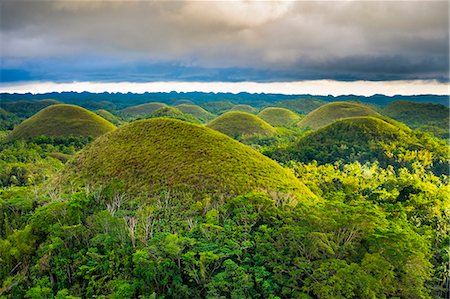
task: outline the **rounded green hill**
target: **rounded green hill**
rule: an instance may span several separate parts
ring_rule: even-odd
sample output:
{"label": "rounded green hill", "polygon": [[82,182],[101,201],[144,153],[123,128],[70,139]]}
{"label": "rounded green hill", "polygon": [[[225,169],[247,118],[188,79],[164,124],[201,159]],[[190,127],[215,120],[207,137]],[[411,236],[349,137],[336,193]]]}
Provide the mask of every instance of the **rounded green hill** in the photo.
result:
{"label": "rounded green hill", "polygon": [[257,114],[258,111],[259,110],[249,105],[239,104],[241,105],[236,105],[231,108],[230,111],[235,111],[244,112],[252,114]]}
{"label": "rounded green hill", "polygon": [[382,117],[379,113],[367,106],[355,103],[349,102],[334,102],[322,106],[309,113],[308,115],[298,122],[298,126],[303,128],[316,129],[323,127],[332,123],[338,120],[351,117],[360,117],[365,116]]}
{"label": "rounded green hill", "polygon": [[40,111],[17,126],[9,135],[8,139],[28,139],[43,135],[51,137],[84,136],[96,137],[116,129],[114,125],[96,114],[81,107],[67,104],[56,104],[48,107]]}
{"label": "rounded green hill", "polygon": [[294,194],[301,198],[314,198],[313,194],[290,172],[275,162],[249,147],[213,130],[197,125],[170,119],[161,118],[141,120],[131,123],[97,139],[68,164],[56,182],[56,186],[77,182],[100,186],[120,181],[128,192],[136,194],[181,188],[198,195],[230,196],[255,191],[281,191]]}
{"label": "rounded green hill", "polygon": [[238,138],[242,136],[247,136],[261,135],[265,136],[272,135],[276,134],[276,130],[269,124],[255,115],[243,112],[228,112],[223,114],[207,124],[207,128],[208,127],[223,133],[233,138]]}
{"label": "rounded green hill", "polygon": [[203,123],[205,123],[213,119],[216,116],[197,105],[189,104],[181,104],[176,106],[176,108],[186,114],[190,114],[201,121]]}
{"label": "rounded green hill", "polygon": [[273,107],[269,107],[262,110],[257,116],[259,117],[271,125],[276,127],[279,126],[290,126],[296,123],[301,117],[289,109]]}
{"label": "rounded green hill", "polygon": [[122,114],[127,116],[131,116],[134,117],[147,115],[152,113],[159,109],[167,106],[166,104],[157,102],[149,102],[151,103],[147,103],[139,105],[128,107],[122,110]]}
{"label": "rounded green hill", "polygon": [[185,121],[193,123],[200,124],[200,121],[192,115],[190,114],[185,114],[180,110],[174,107],[167,106],[162,108],[161,108],[148,115],[147,118],[160,118],[160,117],[176,119]]}
{"label": "rounded green hill", "polygon": [[104,109],[99,109],[95,111],[96,113],[97,114],[115,125],[120,125],[121,123],[120,119],[115,115],[109,111],[108,111]]}
{"label": "rounded green hill", "polygon": [[288,158],[306,163],[315,160],[320,164],[333,163],[340,161],[346,163],[358,161],[362,163],[377,161],[383,167],[390,165],[397,167],[408,167],[409,156],[421,156],[421,152],[431,160],[425,166],[440,174],[448,172],[448,161],[449,157],[448,148],[445,143],[437,139],[424,139],[410,131],[406,131],[399,127],[376,117],[356,117],[340,120],[307,135],[298,142],[287,149]]}

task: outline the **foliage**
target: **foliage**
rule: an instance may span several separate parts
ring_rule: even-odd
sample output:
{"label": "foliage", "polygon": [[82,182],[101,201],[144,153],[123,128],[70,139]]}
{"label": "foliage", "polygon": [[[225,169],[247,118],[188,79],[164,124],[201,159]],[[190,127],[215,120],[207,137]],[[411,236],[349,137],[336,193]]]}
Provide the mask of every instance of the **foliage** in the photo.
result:
{"label": "foliage", "polygon": [[234,105],[234,104],[228,101],[213,101],[209,102],[206,102],[201,104],[200,106],[204,108],[206,110],[214,114],[218,115],[230,110]]}
{"label": "foliage", "polygon": [[182,111],[174,107],[163,107],[147,115],[147,118],[158,118],[162,117],[181,120],[184,121],[197,124],[200,124],[200,121],[192,115],[183,113]]}
{"label": "foliage", "polygon": [[304,117],[298,124],[300,127],[314,129],[314,130],[328,125],[338,120],[351,117],[359,117],[364,116],[381,117],[381,115],[374,110],[368,106],[361,104],[349,102],[334,102],[322,106],[313,111]]}
{"label": "foliage", "polygon": [[320,164],[333,163],[339,161],[346,163],[358,161],[363,163],[377,161],[383,168],[392,165],[396,167],[412,167],[413,163],[418,163],[438,174],[449,174],[449,156],[448,147],[442,141],[422,133],[412,132],[407,132],[378,118],[368,117],[356,117],[338,121],[328,126],[306,135],[298,141],[294,142],[289,146],[282,148],[274,148],[266,150],[265,154],[276,160],[284,162],[291,160],[306,162],[316,161]]}
{"label": "foliage", "polygon": [[193,116],[199,120],[203,123],[206,123],[210,121],[215,118],[215,115],[207,111],[201,107],[196,105],[190,104],[185,104],[180,104],[176,106],[175,107],[179,109],[181,111],[186,114],[189,114]]}
{"label": "foliage", "polygon": [[135,106],[128,107],[122,110],[121,113],[126,116],[139,117],[145,117],[145,116],[154,112],[159,109],[166,107],[167,105],[163,103],[153,102],[149,102],[151,103],[147,103]]}
{"label": "foliage", "polygon": [[268,107],[261,111],[257,116],[259,117],[271,125],[275,127],[284,126],[289,127],[293,125],[300,120],[300,116],[290,110],[284,108]]}
{"label": "foliage", "polygon": [[386,106],[383,110],[383,113],[394,119],[404,123],[414,129],[419,129],[425,132],[432,132],[437,137],[444,139],[449,139],[449,116],[450,112],[448,107],[439,104],[425,103],[418,103],[406,101],[395,101]]}
{"label": "foliage", "polygon": [[235,139],[242,137],[248,137],[254,135],[274,135],[277,131],[269,124],[255,115],[243,112],[228,112],[221,115],[207,124],[207,127],[223,133]]}
{"label": "foliage", "polygon": [[248,113],[252,114],[256,114],[258,113],[258,109],[249,105],[240,104],[238,105],[234,105],[229,111],[245,112]]}
{"label": "foliage", "polygon": [[109,184],[116,180],[123,182],[130,193],[144,193],[166,187],[190,189],[198,195],[205,193],[226,196],[243,193],[253,190],[272,190],[291,191],[307,197],[312,195],[291,173],[258,152],[222,134],[210,129],[180,121],[161,118],[133,122],[99,138],[70,162],[58,180],[54,182],[55,187],[72,184],[80,179],[82,184],[95,185]]}
{"label": "foliage", "polygon": [[14,129],[9,135],[9,139],[31,139],[43,135],[57,137],[82,136],[87,136],[96,137],[113,130],[117,127],[96,114],[85,109],[77,106],[62,104],[57,104],[47,107],[23,122]]}
{"label": "foliage", "polygon": [[305,98],[303,99],[282,100],[275,104],[275,106],[288,109],[300,114],[306,114],[316,109],[325,104],[327,103],[325,102],[317,99],[311,98],[312,99]]}

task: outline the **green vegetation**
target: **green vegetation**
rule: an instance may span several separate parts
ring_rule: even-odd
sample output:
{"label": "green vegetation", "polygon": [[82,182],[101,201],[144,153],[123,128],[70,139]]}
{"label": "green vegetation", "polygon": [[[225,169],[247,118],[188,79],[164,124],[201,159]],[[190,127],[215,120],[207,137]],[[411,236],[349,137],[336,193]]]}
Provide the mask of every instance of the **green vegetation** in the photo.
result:
{"label": "green vegetation", "polygon": [[124,109],[121,111],[123,115],[130,117],[144,117],[152,113],[161,108],[163,108],[167,106],[166,104],[157,102],[149,102],[151,103],[147,103],[139,105],[128,107]]}
{"label": "green vegetation", "polygon": [[323,127],[332,123],[338,120],[351,117],[368,116],[378,117],[382,118],[382,116],[370,107],[360,104],[349,102],[336,102],[324,105],[311,112],[298,123],[299,126],[304,128],[317,129]]}
{"label": "green vegetation", "polygon": [[439,104],[423,103],[418,103],[406,101],[395,101],[386,106],[383,110],[384,114],[394,119],[404,123],[413,129],[417,129],[426,132],[431,132],[437,137],[444,139],[449,139],[450,137],[449,133],[450,123],[449,119],[450,111],[448,107]]}
{"label": "green vegetation", "polygon": [[203,123],[206,123],[210,121],[215,118],[215,115],[207,111],[201,107],[196,105],[188,104],[181,104],[176,106],[176,108],[183,112],[183,113],[192,115]]}
{"label": "green vegetation", "polygon": [[310,192],[294,177],[275,162],[246,146],[210,129],[179,121],[161,118],[134,122],[112,133],[100,137],[70,163],[56,183],[57,187],[63,184],[73,184],[77,179],[90,186],[104,186],[119,181],[127,191],[135,194],[149,192],[161,189],[186,188],[196,194],[204,194],[226,196],[245,193],[253,190],[266,191],[284,191],[297,193],[301,196],[311,196]]}
{"label": "green vegetation", "polygon": [[21,118],[20,118],[14,114],[5,110],[2,108],[0,108],[0,131],[5,130],[12,130],[14,127],[15,126],[21,122]]}
{"label": "green vegetation", "polygon": [[163,117],[167,118],[176,119],[193,123],[200,124],[200,121],[192,115],[183,113],[182,111],[174,107],[163,107],[148,115],[147,118],[159,118]]}
{"label": "green vegetation", "polygon": [[300,118],[297,114],[290,110],[283,108],[269,107],[262,110],[257,116],[262,119],[271,125],[276,127],[283,126],[289,127],[293,125],[298,122]]}
{"label": "green vegetation", "polygon": [[403,130],[396,126],[374,117],[357,117],[340,120],[309,134],[286,148],[279,148],[267,153],[271,157],[277,160],[285,162],[291,160],[306,162],[316,161],[321,164],[334,163],[338,161],[346,163],[358,161],[362,163],[376,161],[383,167],[390,165],[397,167],[409,167],[418,162],[424,167],[433,170],[436,174],[448,173],[449,157],[448,148],[444,142],[423,134]]}
{"label": "green vegetation", "polygon": [[47,107],[28,119],[24,121],[19,125],[10,133],[8,138],[12,140],[17,139],[31,139],[42,135],[55,137],[74,136],[86,136],[97,137],[110,131],[115,130],[115,126],[96,114],[78,106],[63,104],[58,104]]}
{"label": "green vegetation", "polygon": [[98,109],[100,110],[96,110],[95,113],[115,125],[118,126],[122,124],[122,121],[115,115],[109,111],[108,111],[104,109]]}
{"label": "green vegetation", "polygon": [[263,120],[256,116],[248,113],[242,112],[227,112],[207,124],[207,128],[208,127],[223,133],[233,138],[237,139],[241,137],[247,137],[255,135],[260,135],[265,136],[272,135],[276,134],[276,130],[269,124]]}
{"label": "green vegetation", "polygon": [[232,107],[229,111],[233,111],[244,112],[252,114],[257,114],[259,110],[249,105],[245,105],[241,104],[240,105],[236,105]]}
{"label": "green vegetation", "polygon": [[288,109],[300,114],[306,114],[318,108],[327,103],[322,101],[314,99],[298,99],[296,100],[285,100],[278,102],[275,106]]}
{"label": "green vegetation", "polygon": [[4,102],[0,101],[0,107],[20,117],[27,118],[33,115],[44,108],[55,104],[59,104],[60,102],[50,99],[43,99],[45,100],[24,101]]}
{"label": "green vegetation", "polygon": [[218,115],[230,110],[234,105],[233,103],[226,101],[217,101],[215,102],[207,102],[200,105],[202,107],[206,110],[214,114]]}
{"label": "green vegetation", "polygon": [[[280,298],[341,299],[406,298],[438,299],[447,297],[449,281],[450,204],[449,145],[431,134],[409,129],[406,125],[380,115],[339,118],[315,131],[290,125],[277,127],[269,135],[245,134],[236,137],[239,142],[203,126],[167,118],[193,116],[168,106],[143,116],[167,116],[131,122],[101,137],[43,136],[26,139],[10,139],[7,131],[0,131],[0,299],[13,298]],[[185,97],[201,104],[209,99],[248,99],[239,103],[261,106],[277,105],[262,101],[258,95],[179,94],[174,93],[154,100],[168,99],[167,104]],[[422,130],[424,125],[444,128],[445,116],[429,108],[423,122],[409,114],[410,124]],[[229,112],[218,118],[225,119],[234,113],[244,115],[252,121],[235,120],[234,127],[264,122],[256,116],[240,112]],[[23,117],[0,109],[0,119],[12,125]],[[96,110],[110,98],[117,99],[117,94],[104,94],[101,102],[84,102]],[[279,95],[269,95],[263,99],[276,99]],[[283,167],[262,154],[281,162]],[[142,94],[139,103],[150,96]],[[122,107],[132,95],[126,95]]]}

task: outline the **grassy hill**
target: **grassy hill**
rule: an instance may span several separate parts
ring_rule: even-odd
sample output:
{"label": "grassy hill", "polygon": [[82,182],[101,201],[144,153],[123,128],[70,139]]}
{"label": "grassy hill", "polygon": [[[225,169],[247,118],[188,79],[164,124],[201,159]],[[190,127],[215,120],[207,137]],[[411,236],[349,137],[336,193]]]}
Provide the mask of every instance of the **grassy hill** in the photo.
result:
{"label": "grassy hill", "polygon": [[236,105],[232,107],[229,111],[235,111],[244,112],[252,114],[257,114],[259,110],[249,105],[245,105],[241,104],[240,105]]}
{"label": "grassy hill", "polygon": [[0,108],[0,131],[7,130],[12,130],[14,127],[15,126],[21,122],[21,118],[10,112],[9,112],[2,108]]}
{"label": "grassy hill", "polygon": [[0,107],[5,109],[5,110],[14,114],[19,117],[23,117],[25,118],[29,117],[33,115],[44,108],[52,105],[60,103],[58,101],[50,99],[46,99],[42,100],[33,100],[35,101],[29,100],[22,101],[6,102],[2,103],[0,100]]}
{"label": "grassy hill", "polygon": [[197,105],[189,104],[180,104],[176,106],[174,106],[182,112],[186,114],[189,114],[193,116],[199,120],[203,123],[206,123],[213,119],[214,119],[215,115],[207,111],[201,107]]}
{"label": "grassy hill", "polygon": [[269,124],[255,115],[243,112],[228,112],[223,114],[207,124],[207,128],[208,127],[221,132],[233,138],[238,138],[242,136],[263,135],[272,135],[276,134],[276,130]]}
{"label": "grassy hill", "polygon": [[383,118],[379,113],[367,106],[360,104],[349,102],[334,102],[322,106],[309,113],[308,115],[298,122],[298,126],[304,128],[317,129],[323,127],[341,119],[352,117],[369,116],[378,117]]}
{"label": "grassy hill", "polygon": [[257,116],[259,117],[271,125],[276,127],[279,126],[290,126],[295,124],[301,117],[289,109],[273,107],[269,107],[262,110]]}
{"label": "grassy hill", "polygon": [[87,136],[96,137],[108,132],[116,129],[116,127],[105,119],[90,111],[78,106],[63,104],[58,104],[47,107],[36,114],[24,121],[13,130],[9,135],[8,139],[27,139],[36,137],[42,135],[55,137],[72,136]]}
{"label": "grassy hill", "polygon": [[96,115],[97,114],[108,121],[114,124],[115,125],[120,125],[122,122],[117,116],[108,111],[104,109],[100,109],[95,111]]}
{"label": "grassy hill", "polygon": [[139,105],[128,107],[124,109],[121,111],[123,115],[128,116],[134,117],[145,116],[154,112],[159,109],[167,106],[166,104],[157,102],[149,102],[151,103],[147,103]]}
{"label": "grassy hill", "polygon": [[[415,161],[419,161],[424,166],[431,169],[437,173],[448,173],[448,161],[449,155],[448,148],[443,141],[405,130],[376,117],[354,117],[337,121],[305,136],[298,142],[286,150],[286,157],[280,159],[285,161],[291,159],[303,162],[310,162],[314,160],[320,164],[333,163],[340,161],[346,163],[358,161],[362,163],[378,161],[383,168],[389,165],[396,167],[404,167],[411,166]],[[268,155],[276,159],[276,155]]]}
{"label": "grassy hill", "polygon": [[193,123],[200,124],[201,122],[191,114],[186,114],[174,107],[167,106],[159,109],[148,115],[147,118],[162,118],[160,117],[176,119]]}
{"label": "grassy hill", "polygon": [[279,102],[275,104],[275,106],[288,109],[300,114],[306,114],[312,111],[325,104],[327,103],[325,102],[320,100],[314,99],[298,99],[294,100],[284,100]]}
{"label": "grassy hill", "polygon": [[156,191],[160,189],[186,189],[197,194],[231,195],[244,193],[254,190],[264,191],[273,190],[282,190],[295,193],[302,197],[314,197],[309,190],[289,172],[273,161],[254,150],[216,131],[200,126],[176,120],[160,118],[137,121],[129,124],[99,138],[79,154],[76,159],[69,163],[56,184],[72,182],[76,179],[91,185],[105,185],[119,180],[128,192],[135,193]]}
{"label": "grassy hill", "polygon": [[414,129],[418,129],[422,131],[434,133],[438,138],[449,139],[449,128],[450,124],[449,121],[450,109],[444,105],[428,103],[418,103],[407,101],[395,101],[386,106],[382,111],[382,113],[396,120],[404,123]]}
{"label": "grassy hill", "polygon": [[230,110],[234,106],[236,106],[232,103],[227,101],[212,101],[210,102],[206,102],[201,104],[200,106],[211,113],[218,115]]}

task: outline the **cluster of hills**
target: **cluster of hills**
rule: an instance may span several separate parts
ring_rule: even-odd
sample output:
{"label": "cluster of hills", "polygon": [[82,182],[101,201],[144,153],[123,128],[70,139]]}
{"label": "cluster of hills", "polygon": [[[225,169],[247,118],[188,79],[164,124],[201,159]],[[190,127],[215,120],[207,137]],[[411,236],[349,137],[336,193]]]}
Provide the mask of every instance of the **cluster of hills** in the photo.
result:
{"label": "cluster of hills", "polygon": [[76,105],[53,100],[6,101],[0,107],[0,298],[400,298],[441,298],[447,284],[449,146],[448,141],[448,107],[438,104],[398,101],[383,105],[350,101],[326,101],[322,99],[281,98],[268,103],[264,96],[252,95],[253,102],[237,102],[220,94],[211,101],[199,101],[194,97],[179,98],[174,95],[171,102],[157,100],[119,108],[107,101]]}

